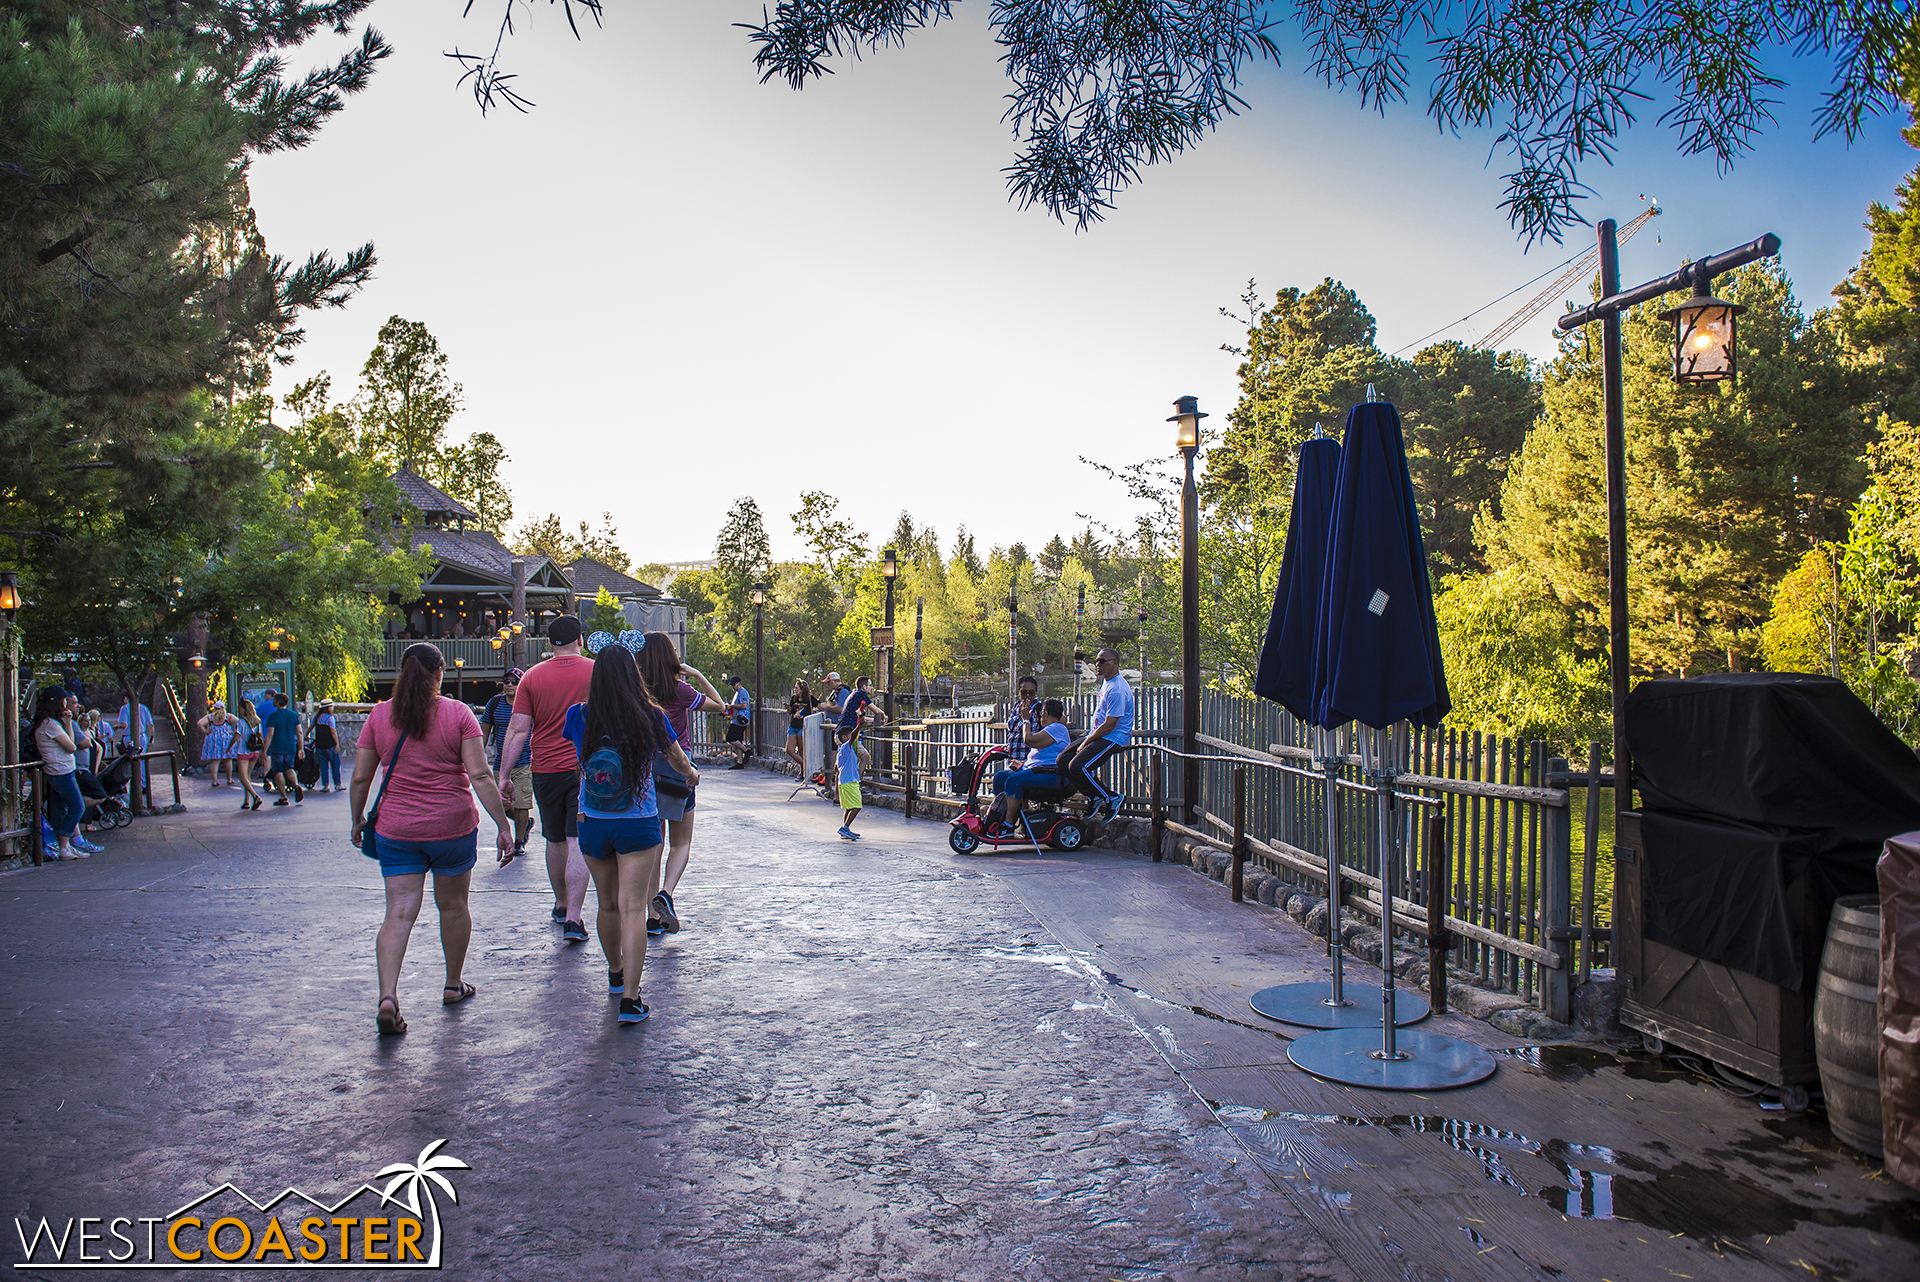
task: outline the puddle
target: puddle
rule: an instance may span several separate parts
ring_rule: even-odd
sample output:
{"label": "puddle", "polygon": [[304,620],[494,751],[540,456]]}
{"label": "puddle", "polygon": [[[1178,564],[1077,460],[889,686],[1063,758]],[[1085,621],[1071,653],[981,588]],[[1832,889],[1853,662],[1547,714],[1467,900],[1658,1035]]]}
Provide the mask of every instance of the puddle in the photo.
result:
{"label": "puddle", "polygon": [[[1791,1233],[1801,1224],[1858,1229],[1920,1243],[1920,1200],[1898,1195],[1855,1211],[1811,1206],[1779,1194],[1738,1173],[1684,1163],[1662,1167],[1608,1146],[1553,1139],[1538,1142],[1518,1132],[1450,1117],[1412,1114],[1369,1117],[1282,1111],[1207,1102],[1222,1122],[1232,1127],[1257,1128],[1273,1123],[1343,1126],[1429,1134],[1480,1162],[1485,1180],[1544,1201],[1571,1219],[1632,1221],[1666,1232],[1718,1243]],[[1566,1185],[1533,1189],[1507,1162],[1513,1152],[1539,1157],[1557,1169]],[[1749,1140],[1747,1159],[1801,1173],[1815,1155]],[[1768,1119],[1780,1134],[1819,1129],[1803,1120]]]}
{"label": "puddle", "polygon": [[1551,1081],[1569,1083],[1578,1081],[1604,1068],[1620,1068],[1625,1076],[1634,1081],[1657,1082],[1682,1080],[1699,1076],[1687,1068],[1655,1057],[1580,1045],[1543,1044],[1488,1051],[1493,1057],[1510,1059],[1522,1065],[1522,1071],[1535,1072]]}

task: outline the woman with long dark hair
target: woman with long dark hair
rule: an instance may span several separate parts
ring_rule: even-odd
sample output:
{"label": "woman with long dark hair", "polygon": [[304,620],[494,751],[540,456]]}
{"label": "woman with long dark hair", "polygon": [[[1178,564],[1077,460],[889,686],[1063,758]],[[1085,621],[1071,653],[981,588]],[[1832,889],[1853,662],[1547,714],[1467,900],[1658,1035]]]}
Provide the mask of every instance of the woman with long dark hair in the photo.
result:
{"label": "woman with long dark hair", "polygon": [[87,858],[76,846],[77,827],[86,810],[76,775],[76,754],[91,746],[90,738],[74,719],[77,703],[61,686],[40,689],[33,714],[33,742],[40,756],[46,819],[56,839],[56,851],[50,857],[60,860]]}
{"label": "woman with long dark hair", "polygon": [[359,739],[350,791],[352,841],[361,845],[371,783],[383,761],[387,772],[374,808],[374,839],[386,890],[386,914],[375,941],[380,989],[376,1023],[382,1034],[407,1032],[397,1001],[397,981],[413,927],[423,904],[426,876],[431,871],[446,969],[442,1005],[456,1005],[474,996],[476,989],[461,978],[472,929],[469,899],[472,871],[477,861],[477,795],[495,824],[499,865],[511,862],[513,843],[499,792],[485,759],[480,728],[470,707],[439,694],[446,663],[438,647],[420,642],[404,652],[391,700],[374,705]]}
{"label": "woman with long dark hair", "polygon": [[255,791],[251,779],[252,768],[258,760],[263,743],[263,724],[252,701],[242,696],[238,703],[239,725],[234,731],[237,741],[234,759],[238,766],[240,781],[244,791],[240,809],[260,809],[262,802],[261,796]]}
{"label": "woman with long dark hair", "polygon": [[[725,716],[728,702],[699,671],[681,661],[670,636],[662,632],[648,632],[638,660],[642,677],[654,702],[662,708],[680,744],[688,744],[689,712],[697,711]],[[694,827],[697,779],[688,782],[668,762],[655,762],[657,796],[661,816],[667,823],[667,855],[650,906],[649,933],[678,932],[681,926],[672,896],[687,866]]]}
{"label": "woman with long dark hair", "polygon": [[785,754],[794,764],[799,775],[804,778],[804,757],[802,743],[805,718],[818,708],[819,700],[811,695],[808,683],[803,679],[796,679],[787,704],[789,722],[785,745]]}
{"label": "woman with long dark hair", "polygon": [[[698,776],[661,708],[650,697],[624,639],[604,646],[595,657],[587,701],[568,708],[562,733],[574,743],[580,764],[579,841],[598,895],[597,931],[607,960],[609,991],[620,995],[618,1023],[645,1021],[650,1011],[641,999],[641,976],[647,945],[647,917],[663,846],[654,775],[657,758],[665,757],[680,776],[697,786]],[[649,645],[628,633],[636,644]]]}

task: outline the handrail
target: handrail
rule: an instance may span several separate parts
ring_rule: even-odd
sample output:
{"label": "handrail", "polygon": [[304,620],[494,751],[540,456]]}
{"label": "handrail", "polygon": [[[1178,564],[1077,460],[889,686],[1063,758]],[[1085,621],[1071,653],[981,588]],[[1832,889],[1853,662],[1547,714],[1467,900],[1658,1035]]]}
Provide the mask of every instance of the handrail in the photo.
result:
{"label": "handrail", "polygon": [[[12,840],[18,838],[27,838],[32,865],[38,868],[45,860],[45,850],[41,833],[44,810],[44,788],[37,784],[32,790],[32,799],[30,807],[31,820],[29,827],[0,830],[0,840]],[[0,772],[42,770],[45,763],[38,761],[0,764]],[[14,805],[18,804],[16,791]]]}

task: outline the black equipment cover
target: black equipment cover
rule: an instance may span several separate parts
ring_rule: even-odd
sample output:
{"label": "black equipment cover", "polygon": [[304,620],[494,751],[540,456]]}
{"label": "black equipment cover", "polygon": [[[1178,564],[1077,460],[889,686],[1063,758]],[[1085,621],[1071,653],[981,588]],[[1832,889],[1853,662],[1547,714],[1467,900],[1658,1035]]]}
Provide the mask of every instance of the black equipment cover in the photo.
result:
{"label": "black equipment cover", "polygon": [[1795,673],[1740,673],[1642,682],[1627,699],[1625,731],[1641,801],[1646,848],[1645,937],[1706,960],[1737,968],[1791,990],[1803,990],[1819,950],[1805,947],[1803,912],[1823,928],[1835,897],[1874,891],[1876,860],[1887,837],[1920,827],[1920,761],[1839,679]]}

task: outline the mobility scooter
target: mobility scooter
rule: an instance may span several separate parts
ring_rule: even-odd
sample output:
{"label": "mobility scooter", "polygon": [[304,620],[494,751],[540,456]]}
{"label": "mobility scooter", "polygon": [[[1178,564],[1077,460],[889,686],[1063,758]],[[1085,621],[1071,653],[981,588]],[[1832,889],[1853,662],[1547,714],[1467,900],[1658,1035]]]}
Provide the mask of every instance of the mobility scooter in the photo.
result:
{"label": "mobility scooter", "polygon": [[988,820],[975,810],[983,781],[989,781],[995,764],[1008,760],[1010,753],[1004,745],[995,746],[976,757],[965,758],[950,769],[949,782],[956,794],[965,788],[966,808],[951,823],[948,845],[956,854],[972,854],[983,844],[997,849],[1002,846],[1046,846],[1067,852],[1084,846],[1087,832],[1082,817],[1057,809],[1076,790],[1063,775],[1057,786],[1028,789],[1024,800],[1036,808],[1019,810],[1015,828],[997,832],[990,829]]}

